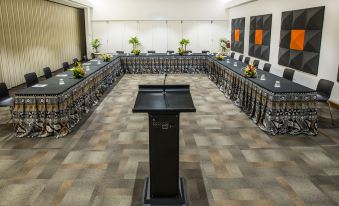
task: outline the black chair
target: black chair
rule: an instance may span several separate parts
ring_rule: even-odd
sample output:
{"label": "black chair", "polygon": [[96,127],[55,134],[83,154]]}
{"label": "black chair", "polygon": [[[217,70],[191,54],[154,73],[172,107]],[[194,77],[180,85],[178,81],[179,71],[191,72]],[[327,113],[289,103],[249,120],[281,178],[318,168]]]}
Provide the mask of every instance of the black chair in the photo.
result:
{"label": "black chair", "polygon": [[263,69],[264,71],[269,72],[270,72],[271,66],[271,64],[267,63],[265,63]]}
{"label": "black chair", "polygon": [[67,62],[63,62],[62,64],[64,71],[68,71],[66,70],[70,69],[69,63]]}
{"label": "black chair", "polygon": [[[9,92],[7,87],[5,83],[0,83],[0,107],[9,107],[11,111],[14,105],[14,98],[9,95]],[[9,119],[8,123],[10,121]]]}
{"label": "black chair", "polygon": [[249,64],[250,62],[250,57],[246,57],[244,61],[245,64]]}
{"label": "black chair", "polygon": [[235,56],[235,52],[232,52],[231,54],[231,58],[234,58]]}
{"label": "black chair", "polygon": [[77,62],[79,62],[78,58],[73,58],[73,63],[75,66]]}
{"label": "black chair", "polygon": [[331,95],[334,84],[334,82],[328,80],[322,79],[320,79],[317,86],[316,90],[317,94],[317,101],[320,102],[327,103],[330,113],[332,124],[333,125],[334,125],[333,116],[332,114],[330,102],[328,101]]}
{"label": "black chair", "polygon": [[254,60],[253,62],[253,66],[257,68],[258,68],[260,61],[258,60]]}
{"label": "black chair", "polygon": [[86,56],[88,55],[84,55],[82,58],[82,61],[85,62],[89,61],[88,57]]}
{"label": "black chair", "polygon": [[43,70],[45,78],[48,79],[52,77],[52,73],[50,67],[45,67]]}
{"label": "black chair", "polygon": [[206,54],[210,52],[209,50],[202,50],[202,54]]}
{"label": "black chair", "polygon": [[35,72],[30,72],[32,73],[25,74],[24,76],[26,83],[27,87],[30,87],[38,83],[39,83],[38,77],[37,76]]}
{"label": "black chair", "polygon": [[245,56],[241,55],[240,55],[238,59],[239,61],[243,61],[243,57]]}
{"label": "black chair", "polygon": [[151,54],[155,54],[156,52],[152,50],[148,51],[147,53]]}
{"label": "black chair", "polygon": [[172,54],[175,52],[172,50],[167,50],[167,53]]}
{"label": "black chair", "polygon": [[288,80],[293,81],[294,73],[295,71],[291,69],[286,68],[283,73],[283,78],[287,79]]}
{"label": "black chair", "polygon": [[116,51],[117,54],[124,54],[124,51]]}

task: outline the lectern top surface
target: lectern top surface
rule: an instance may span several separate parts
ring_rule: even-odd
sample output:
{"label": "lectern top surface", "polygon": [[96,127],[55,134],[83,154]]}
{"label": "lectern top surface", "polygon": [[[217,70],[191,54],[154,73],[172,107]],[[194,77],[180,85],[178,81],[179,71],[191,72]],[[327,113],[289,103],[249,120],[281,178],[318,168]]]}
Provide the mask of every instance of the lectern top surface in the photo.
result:
{"label": "lectern top surface", "polygon": [[159,85],[139,85],[139,90],[133,111],[133,112],[138,113],[168,113],[191,112],[196,112],[196,110],[190,93],[190,89],[189,85],[165,85],[167,86]]}

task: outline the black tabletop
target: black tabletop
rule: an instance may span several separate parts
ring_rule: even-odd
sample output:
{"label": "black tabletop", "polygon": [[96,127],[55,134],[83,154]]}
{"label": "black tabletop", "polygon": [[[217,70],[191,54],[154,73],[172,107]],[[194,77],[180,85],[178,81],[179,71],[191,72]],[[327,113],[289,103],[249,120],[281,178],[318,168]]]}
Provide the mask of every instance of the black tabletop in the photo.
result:
{"label": "black tabletop", "polygon": [[[164,53],[141,53],[140,55],[128,54],[121,54],[118,56],[127,57],[144,57],[165,56],[175,56],[173,57],[178,56],[186,57],[195,56],[209,56],[209,55],[201,53],[192,53],[188,54],[180,55],[177,53],[170,54]],[[209,54],[212,55],[214,54]]]}
{"label": "black tabletop", "polygon": [[164,85],[139,85],[139,90],[133,111],[133,112],[138,113],[168,113],[191,112],[196,112],[196,110],[190,93],[190,89],[189,85],[166,85],[164,94]]}
{"label": "black tabletop", "polygon": [[[59,95],[65,92],[87,78],[91,75],[107,65],[110,62],[104,62],[101,60],[92,60],[83,64],[84,69],[90,68],[86,72],[85,77],[78,79],[74,78],[73,75],[72,71],[67,71],[62,73],[57,76],[53,76],[52,78],[42,81],[39,82],[39,84],[45,84],[48,86],[42,87],[32,87],[26,88],[17,92],[16,91],[16,95]],[[59,83],[60,79],[64,79],[63,80],[65,84],[61,85]],[[119,57],[114,57],[113,56],[112,61],[116,59]],[[61,75],[68,75],[66,76],[59,76]]]}
{"label": "black tabletop", "polygon": [[[258,69],[257,72],[257,77],[255,78],[249,78],[250,81],[267,90],[274,93],[306,93],[315,92],[315,90],[309,88],[294,82],[288,80],[271,73]],[[220,61],[216,60],[213,56],[214,59],[224,66],[225,66],[240,75],[244,75],[243,73],[243,69],[247,66],[246,64],[240,61],[234,59],[230,57],[225,57],[224,61]],[[280,87],[275,87],[275,85],[276,81],[280,81]],[[265,80],[261,80],[261,75],[265,75]],[[235,67],[234,63],[236,62],[238,63]],[[227,60],[228,58],[229,62],[228,64]]]}

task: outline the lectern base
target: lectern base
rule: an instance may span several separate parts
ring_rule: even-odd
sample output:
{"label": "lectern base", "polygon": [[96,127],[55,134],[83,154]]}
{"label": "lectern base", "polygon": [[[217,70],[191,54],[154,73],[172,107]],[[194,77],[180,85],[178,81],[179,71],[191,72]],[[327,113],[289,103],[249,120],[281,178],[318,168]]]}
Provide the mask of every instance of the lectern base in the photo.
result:
{"label": "lectern base", "polygon": [[189,204],[186,191],[186,183],[184,178],[180,177],[179,180],[179,197],[171,198],[172,197],[164,198],[151,198],[150,195],[150,184],[149,177],[146,177],[144,181],[144,186],[142,198],[142,206],[167,206],[165,205],[174,206],[189,206]]}

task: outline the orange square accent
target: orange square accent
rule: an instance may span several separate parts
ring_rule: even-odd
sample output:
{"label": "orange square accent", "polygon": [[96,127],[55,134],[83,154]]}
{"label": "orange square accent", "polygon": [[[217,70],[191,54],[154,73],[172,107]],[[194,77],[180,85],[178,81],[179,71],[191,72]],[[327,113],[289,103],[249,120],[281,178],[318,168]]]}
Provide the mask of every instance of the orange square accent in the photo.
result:
{"label": "orange square accent", "polygon": [[255,44],[258,45],[262,45],[263,30],[256,30],[255,33]]}
{"label": "orange square accent", "polygon": [[235,41],[238,42],[240,41],[240,29],[235,29],[235,35],[234,33],[235,37]]}
{"label": "orange square accent", "polygon": [[305,33],[305,30],[292,30],[291,32],[291,36],[290,49],[297,50],[301,51],[304,50]]}

